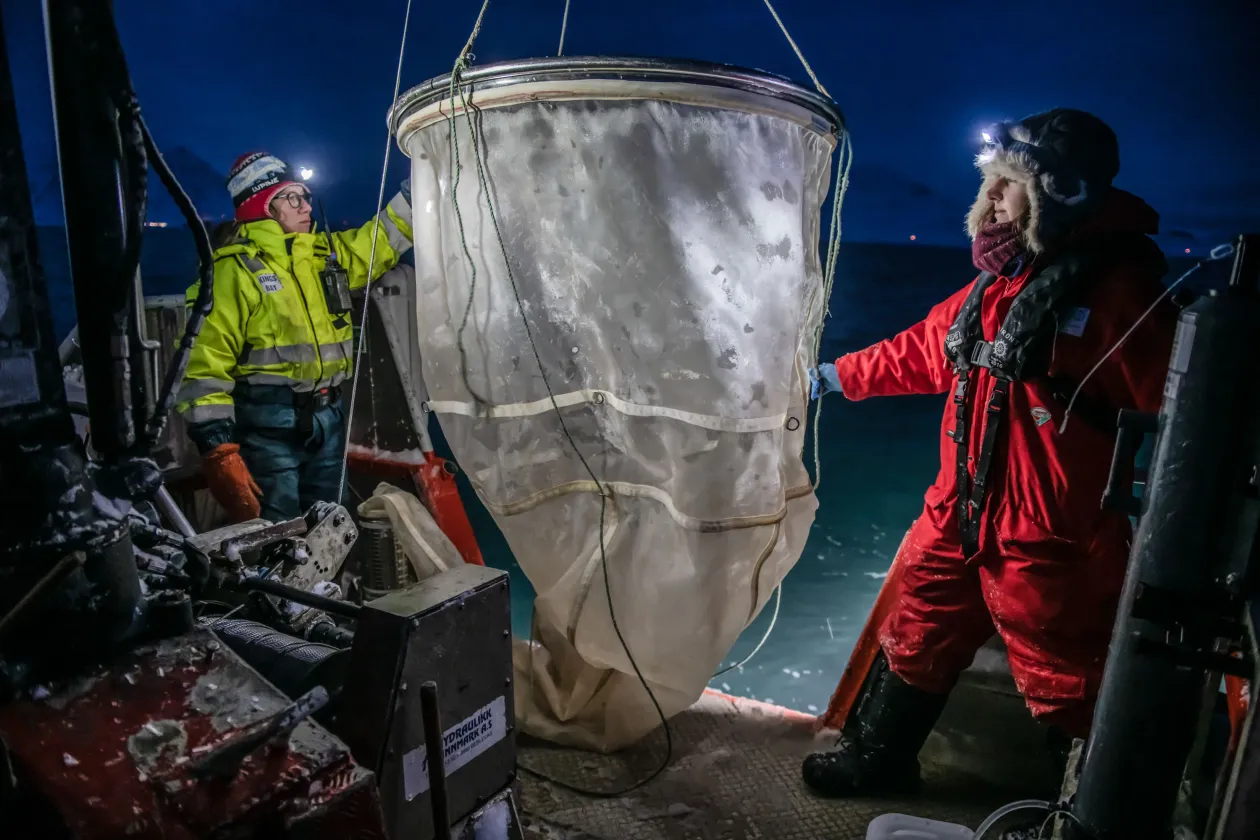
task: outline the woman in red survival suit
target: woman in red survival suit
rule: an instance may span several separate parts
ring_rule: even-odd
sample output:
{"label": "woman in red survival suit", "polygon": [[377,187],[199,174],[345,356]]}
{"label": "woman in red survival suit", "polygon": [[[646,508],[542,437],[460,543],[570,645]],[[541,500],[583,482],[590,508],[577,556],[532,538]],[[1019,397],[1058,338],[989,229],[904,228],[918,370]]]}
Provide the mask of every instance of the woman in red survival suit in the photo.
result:
{"label": "woman in red survival suit", "polygon": [[977,162],[984,179],[967,221],[978,279],[932,309],[923,321],[893,337],[812,371],[815,396],[834,391],[852,400],[904,394],[950,394],[942,419],[941,470],[900,550],[900,598],[879,632],[880,654],[836,750],[810,755],[803,764],[804,781],[815,791],[829,796],[905,794],[919,786],[918,754],[959,675],[995,630],[1006,644],[1014,680],[1035,718],[1079,737],[1089,729],[1126,566],[1131,529],[1126,514],[1100,508],[1115,439],[1115,413],[1121,409],[1158,410],[1178,313],[1169,301],[1158,304],[1167,263],[1149,235],[1158,232],[1158,215],[1143,200],[1110,185],[1120,169],[1117,139],[1105,122],[1083,111],[1058,109],[992,128]]}

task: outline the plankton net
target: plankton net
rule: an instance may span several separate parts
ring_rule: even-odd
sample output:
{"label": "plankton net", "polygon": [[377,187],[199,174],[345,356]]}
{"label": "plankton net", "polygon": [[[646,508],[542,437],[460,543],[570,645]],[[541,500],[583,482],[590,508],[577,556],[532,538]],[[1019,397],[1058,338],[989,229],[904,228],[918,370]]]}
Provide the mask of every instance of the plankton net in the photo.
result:
{"label": "plankton net", "polygon": [[417,339],[422,371],[401,372],[418,379],[462,469],[497,522],[536,593],[533,645],[521,641],[515,651],[517,717],[523,731],[553,741],[607,752],[635,742],[661,722],[635,665],[668,717],[694,704],[743,629],[755,618],[803,550],[817,504],[802,458],[809,379],[826,302],[819,250],[821,206],[829,190],[832,153],[843,136],[842,120],[832,101],[778,77],[723,66],[635,59],[565,58],[496,64],[429,81],[400,96],[389,117],[399,146],[411,160]]}

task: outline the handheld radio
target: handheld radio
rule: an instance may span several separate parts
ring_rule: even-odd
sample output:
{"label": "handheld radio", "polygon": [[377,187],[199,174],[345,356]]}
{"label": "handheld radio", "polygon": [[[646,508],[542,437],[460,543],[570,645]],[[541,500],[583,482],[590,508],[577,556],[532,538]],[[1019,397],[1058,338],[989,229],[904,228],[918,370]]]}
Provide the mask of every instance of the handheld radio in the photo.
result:
{"label": "handheld radio", "polygon": [[335,249],[322,200],[319,203],[321,219],[325,227],[325,234],[329,248],[329,255],[324,269],[319,272],[319,276],[329,314],[335,316],[350,313],[353,307],[350,293],[348,272],[340,265]]}

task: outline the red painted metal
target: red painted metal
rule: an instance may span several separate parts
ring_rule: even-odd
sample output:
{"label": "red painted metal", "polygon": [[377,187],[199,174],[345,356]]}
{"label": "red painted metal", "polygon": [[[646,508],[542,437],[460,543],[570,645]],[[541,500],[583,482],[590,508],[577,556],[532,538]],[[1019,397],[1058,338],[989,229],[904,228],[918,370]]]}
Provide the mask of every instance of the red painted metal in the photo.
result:
{"label": "red painted metal", "polygon": [[350,837],[365,840],[387,840],[374,775],[354,762],[344,744],[309,720],[243,759],[235,774],[226,778],[199,778],[191,771],[198,759],[253,725],[286,708],[292,702],[219,643],[209,631],[198,631],[137,649],[64,684],[39,688],[27,697],[0,708],[0,730],[21,779],[53,808],[74,836],[83,840],[124,837],[145,840],[179,840],[219,836],[314,840]]}
{"label": "red painted metal", "polygon": [[1230,675],[1224,676],[1227,711],[1231,726],[1231,736],[1229,746],[1229,754],[1233,755],[1240,742],[1250,703],[1251,688],[1250,683],[1247,679]]}
{"label": "red painted metal", "polygon": [[395,460],[376,454],[352,450],[349,455],[350,468],[360,473],[382,480],[410,482],[438,526],[451,541],[466,563],[485,566],[484,561],[472,527],[458,492],[454,473],[449,462],[432,452],[424,452],[424,462],[420,464]]}
{"label": "red painted metal", "polygon": [[843,731],[849,715],[858,700],[867,677],[880,652],[879,631],[897,604],[902,573],[902,554],[900,546],[891,566],[826,711],[818,718],[817,727]]}

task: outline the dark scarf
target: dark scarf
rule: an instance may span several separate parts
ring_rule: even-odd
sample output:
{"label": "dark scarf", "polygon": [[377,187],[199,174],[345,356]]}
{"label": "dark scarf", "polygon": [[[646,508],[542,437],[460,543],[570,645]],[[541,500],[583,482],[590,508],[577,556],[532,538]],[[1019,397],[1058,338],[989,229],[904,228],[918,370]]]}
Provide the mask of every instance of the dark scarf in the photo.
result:
{"label": "dark scarf", "polygon": [[1003,275],[1006,267],[1016,260],[1022,260],[1025,255],[1026,247],[1022,237],[1022,226],[1020,221],[1004,223],[991,222],[985,225],[974,238],[972,247],[973,263],[978,270],[989,272],[996,275]]}

